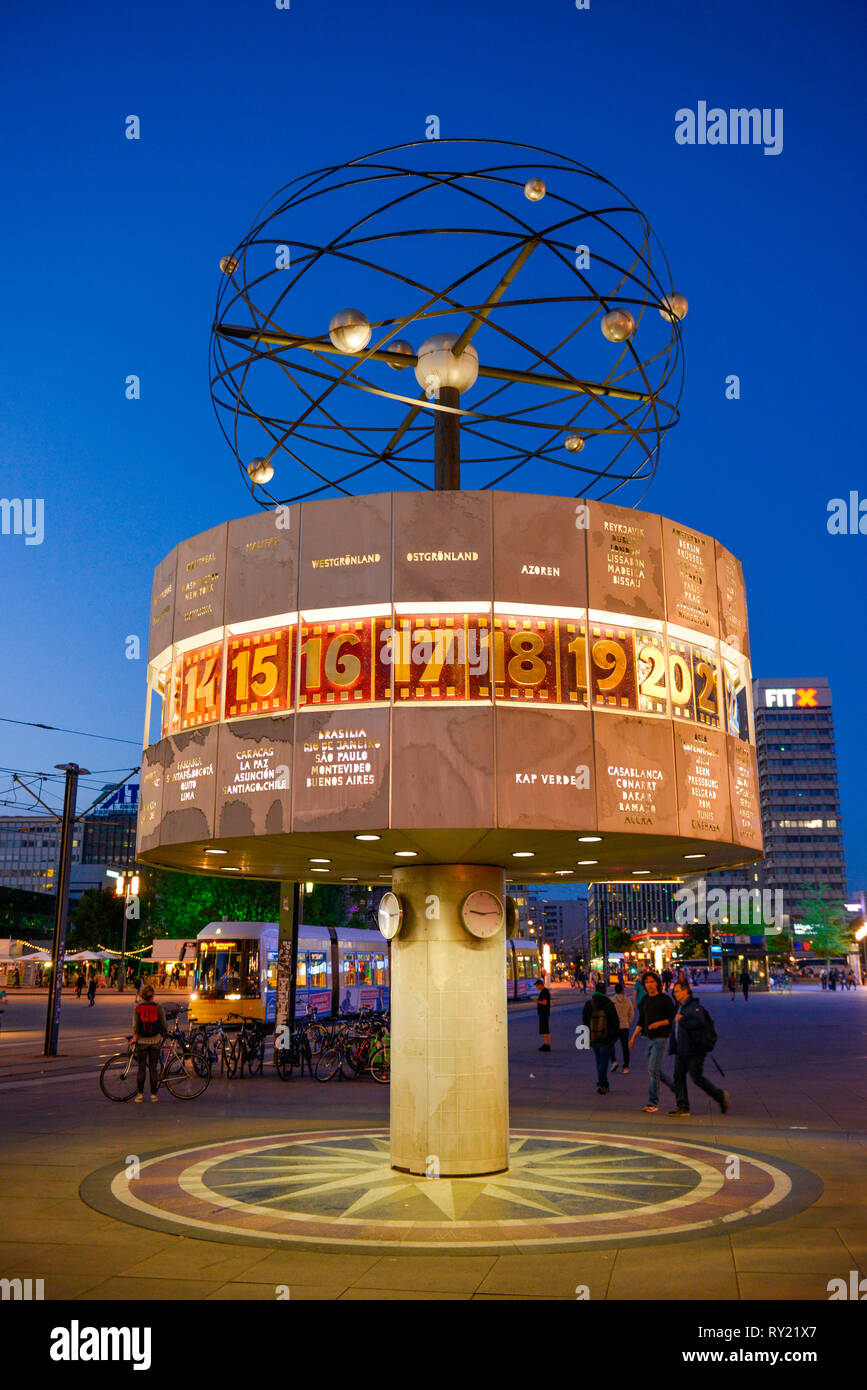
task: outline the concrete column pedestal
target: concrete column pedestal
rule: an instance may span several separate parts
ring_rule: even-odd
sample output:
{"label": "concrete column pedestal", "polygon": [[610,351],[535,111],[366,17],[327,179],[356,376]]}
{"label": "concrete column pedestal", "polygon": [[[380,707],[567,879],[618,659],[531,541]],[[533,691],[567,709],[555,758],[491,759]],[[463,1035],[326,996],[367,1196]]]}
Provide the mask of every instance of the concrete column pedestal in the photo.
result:
{"label": "concrete column pedestal", "polygon": [[505,924],[486,940],[472,936],[462,924],[459,908],[469,893],[480,889],[496,895],[505,907],[505,877],[503,869],[486,866],[436,865],[395,870],[392,883],[405,912],[401,932],[392,942],[390,1134],[392,1167],[402,1171],[433,1176],[469,1176],[500,1172],[508,1169],[508,1061],[505,962]]}

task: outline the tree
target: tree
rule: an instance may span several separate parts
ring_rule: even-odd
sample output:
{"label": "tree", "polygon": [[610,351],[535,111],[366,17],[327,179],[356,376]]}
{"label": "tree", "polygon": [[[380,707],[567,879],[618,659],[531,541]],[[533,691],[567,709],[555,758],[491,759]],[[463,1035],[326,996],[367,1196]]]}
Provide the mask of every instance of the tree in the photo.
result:
{"label": "tree", "polygon": [[280,885],[276,882],[242,878],[232,880],[159,869],[153,875],[153,903],[149,913],[150,925],[154,938],[193,939],[210,921],[278,921]]}
{"label": "tree", "polygon": [[367,915],[369,890],[365,887],[352,887],[314,882],[312,892],[302,895],[302,919],[304,924],[331,926],[338,928],[356,927],[365,928],[370,926]]}
{"label": "tree", "polygon": [[[71,914],[70,931],[67,943],[67,951],[95,950],[101,947],[119,951],[121,949],[124,917],[124,899],[102,889],[94,888],[84,893]],[[137,945],[138,923],[134,921],[127,921],[127,949],[134,949]]]}
{"label": "tree", "polygon": [[827,885],[804,885],[803,890],[804,895],[798,908],[797,915],[803,925],[811,927],[812,931],[809,938],[811,959],[824,959],[828,965],[832,956],[847,956],[852,949],[852,929],[842,903],[834,897]]}
{"label": "tree", "polygon": [[0,887],[0,935],[20,939],[32,936],[49,937],[53,934],[56,895],[34,892],[29,890]]}

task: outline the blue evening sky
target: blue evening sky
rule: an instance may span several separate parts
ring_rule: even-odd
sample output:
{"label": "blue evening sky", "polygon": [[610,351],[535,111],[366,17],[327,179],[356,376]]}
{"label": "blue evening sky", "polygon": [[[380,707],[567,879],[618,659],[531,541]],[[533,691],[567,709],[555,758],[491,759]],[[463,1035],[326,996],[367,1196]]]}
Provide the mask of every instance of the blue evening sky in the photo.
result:
{"label": "blue evening sky", "polygon": [[[237,244],[265,199],[300,172],[424,136],[426,116],[439,115],[442,135],[514,139],[568,153],[611,178],[648,213],[689,302],[682,421],[664,444],[659,473],[643,505],[713,534],[744,560],[755,675],[831,678],[851,888],[867,886],[864,590],[867,536],[829,536],[827,501],[867,487],[858,385],[864,371],[864,13],[852,0],[658,0],[595,0],[581,12],[571,0],[439,0],[434,7],[397,1],[293,0],[287,11],[268,0],[150,0],[134,5],[7,1],[0,71],[0,127],[3,331],[0,340],[0,496],[45,499],[45,540],[28,548],[21,536],[0,536],[2,631],[0,715],[141,740],[145,663],[124,659],[125,637],[146,632],[153,565],[180,539],[251,509],[209,402],[207,357],[220,254]],[[676,109],[719,106],[784,109],[784,146],[776,157],[758,147],[680,146],[674,139]],[[137,748],[0,724],[0,766],[32,772],[73,758],[99,773],[138,762]],[[124,378],[141,376],[141,401],[124,399]],[[141,118],[141,140],[123,138],[128,114]],[[740,376],[741,399],[725,400],[725,377]]]}

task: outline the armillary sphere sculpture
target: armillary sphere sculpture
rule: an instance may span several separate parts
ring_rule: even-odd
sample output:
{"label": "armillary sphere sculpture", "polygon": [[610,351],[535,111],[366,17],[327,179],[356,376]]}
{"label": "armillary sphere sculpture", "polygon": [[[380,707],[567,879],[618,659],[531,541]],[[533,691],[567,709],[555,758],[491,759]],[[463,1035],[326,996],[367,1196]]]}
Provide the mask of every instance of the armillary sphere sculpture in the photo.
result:
{"label": "armillary sphere sculpture", "polygon": [[[754,861],[761,853],[743,575],[736,557],[710,537],[671,520],[610,502],[638,501],[652,480],[663,435],[676,422],[682,373],[681,324],[687,308],[643,213],[607,180],[560,154],[501,142],[440,141],[396,148],[297,178],[262,211],[244,241],[225,257],[212,341],[212,393],[219,420],[260,511],[182,542],[156,569],[151,620],[148,729],[158,703],[161,721],[143,756],[138,858],[199,873],[387,884],[379,927],[391,944],[391,1157],[395,1168],[452,1175],[495,1173],[509,1166],[505,965],[506,873],[523,882],[657,879]],[[549,495],[555,477],[568,495]]]}
{"label": "armillary sphere sculpture", "polygon": [[[564,471],[564,487],[574,495],[640,499],[653,477],[663,434],[675,423],[682,379],[680,323],[688,304],[672,287],[668,264],[645,215],[609,181],[570,158],[528,146],[457,140],[405,145],[298,177],[271,199],[239,246],[220,261],[224,275],[212,338],[212,395],[220,423],[256,499],[265,507],[290,497],[377,489],[388,483],[460,487],[459,438],[469,487],[522,485],[548,463]],[[391,369],[407,374],[396,386]]]}

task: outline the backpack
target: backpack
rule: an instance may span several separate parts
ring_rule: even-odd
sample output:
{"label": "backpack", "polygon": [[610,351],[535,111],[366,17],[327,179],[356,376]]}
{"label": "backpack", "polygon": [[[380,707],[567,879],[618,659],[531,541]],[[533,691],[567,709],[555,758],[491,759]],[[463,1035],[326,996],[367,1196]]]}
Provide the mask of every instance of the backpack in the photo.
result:
{"label": "backpack", "polygon": [[592,1007],[590,1018],[590,1045],[608,1042],[609,1027],[607,1013],[604,1005]]}
{"label": "backpack", "polygon": [[703,1006],[699,1006],[702,1022],[701,1030],[696,1033],[695,1040],[696,1044],[704,1053],[709,1054],[714,1048],[717,1042],[717,1034],[713,1020],[710,1014]]}
{"label": "backpack", "polygon": [[137,1024],[137,1033],[140,1038],[149,1038],[157,1036],[160,1031],[159,1026],[159,1014],[158,1005],[151,1003],[140,1003],[136,1006]]}

